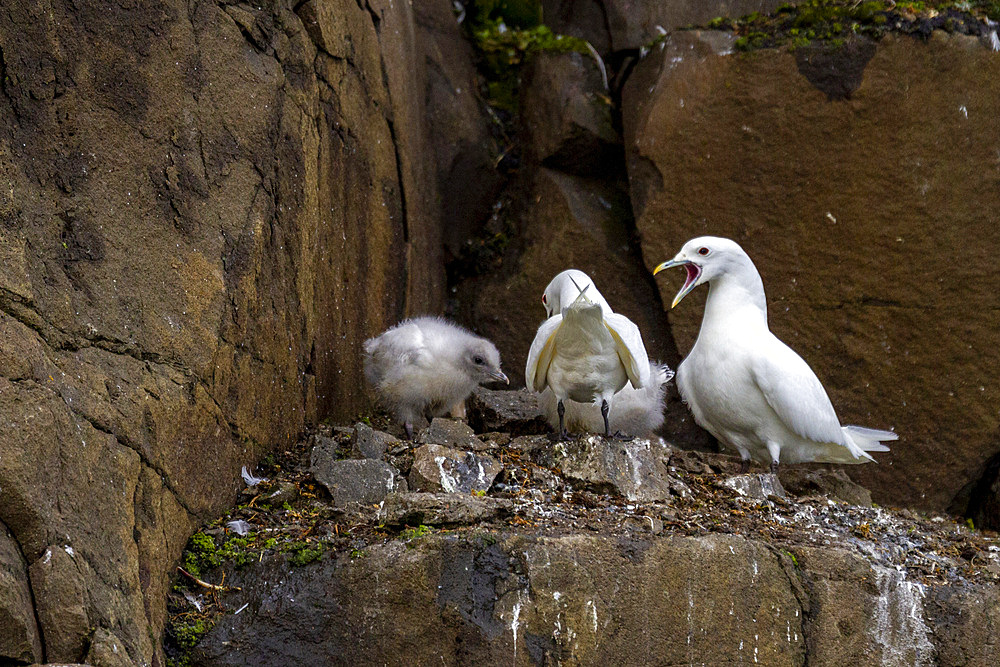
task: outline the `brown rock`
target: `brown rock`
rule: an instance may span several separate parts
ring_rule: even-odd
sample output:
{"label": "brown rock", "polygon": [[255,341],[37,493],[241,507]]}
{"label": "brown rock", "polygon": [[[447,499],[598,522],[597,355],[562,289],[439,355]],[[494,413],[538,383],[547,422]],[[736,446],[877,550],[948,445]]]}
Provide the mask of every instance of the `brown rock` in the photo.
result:
{"label": "brown rock", "polygon": [[2,524],[0,524],[0,629],[0,660],[15,663],[28,663],[40,661],[42,657],[41,648],[28,580],[27,568],[18,546]]}
{"label": "brown rock", "polygon": [[816,468],[809,466],[783,466],[779,472],[781,484],[788,492],[796,496],[823,495],[832,499],[858,506],[870,507],[872,503],[870,491],[851,480],[842,468]]}
{"label": "brown rock", "polygon": [[468,416],[470,425],[476,432],[483,433],[499,431],[517,436],[547,433],[549,430],[539,409],[537,395],[525,388],[518,390],[492,390],[482,387],[477,387],[470,398]]}
{"label": "brown rock", "polygon": [[38,621],[45,640],[48,660],[59,662],[78,662],[83,658],[88,642],[91,626],[85,603],[85,576],[76,563],[77,555],[72,547],[49,546],[29,570],[33,592],[37,602]]}
{"label": "brown rock", "polygon": [[[0,518],[34,568],[48,549],[74,548],[78,581],[33,589],[47,657],[58,660],[76,649],[78,625],[122,651],[128,664],[165,662],[156,642],[164,626],[166,577],[194,526],[232,501],[240,468],[329,414],[352,415],[369,404],[361,385],[360,342],[412,312],[440,312],[445,301],[439,181],[455,164],[437,165],[434,145],[452,126],[427,119],[428,71],[460,45],[457,26],[443,22],[433,52],[415,27],[414,11],[408,3],[340,1],[247,5],[165,2],[114,6],[58,1],[45,5],[15,4],[0,13],[3,89],[0,99],[0,260],[0,410],[8,427],[0,431]],[[463,104],[465,155],[479,151],[469,104]],[[13,623],[0,629],[0,643],[34,641]],[[75,586],[87,594],[63,609],[55,598]],[[450,12],[446,0],[422,3],[420,16]]]}
{"label": "brown rock", "polygon": [[[699,33],[676,34],[662,52],[656,51],[636,67],[623,93],[623,116],[634,207],[647,267],[671,258],[690,237],[709,233],[734,238],[747,250],[762,274],[769,301],[771,329],[806,359],[823,382],[843,422],[897,430],[902,437],[890,453],[877,455],[879,464],[844,468],[880,502],[944,510],[997,450],[990,438],[1000,429],[1000,389],[987,369],[1000,367],[996,224],[982,212],[1000,210],[1000,193],[990,168],[999,149],[993,120],[1000,115],[1000,62],[973,38],[938,36],[926,43],[899,36],[880,41],[850,99],[833,103],[801,73],[793,53],[770,49],[749,55],[718,55]],[[698,290],[671,314],[671,327],[681,351],[687,352],[698,333],[705,290]],[[679,275],[664,275],[657,285],[667,302],[679,288]],[[925,267],[939,265],[941,257],[962,258],[931,279]]]}
{"label": "brown rock", "polygon": [[387,496],[379,514],[379,520],[387,525],[394,526],[445,526],[468,525],[500,518],[509,515],[512,511],[513,505],[512,500],[452,493],[394,493]]}
{"label": "brown rock", "polygon": [[562,54],[540,54],[532,60],[523,78],[520,107],[525,136],[523,140],[532,161],[566,172],[587,176],[600,175],[609,171],[609,163],[620,163],[622,158],[620,138],[613,125],[610,94],[603,83],[600,71],[593,58],[574,52]]}

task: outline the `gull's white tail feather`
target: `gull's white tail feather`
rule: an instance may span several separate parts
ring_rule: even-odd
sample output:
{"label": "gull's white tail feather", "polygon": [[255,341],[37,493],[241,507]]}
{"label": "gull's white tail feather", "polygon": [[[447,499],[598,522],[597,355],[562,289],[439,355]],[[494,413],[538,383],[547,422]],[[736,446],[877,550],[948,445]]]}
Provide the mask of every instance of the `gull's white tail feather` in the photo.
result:
{"label": "gull's white tail feather", "polygon": [[893,441],[898,440],[898,434],[894,432],[851,425],[847,425],[842,427],[846,435],[862,450],[866,452],[888,452],[891,448],[881,443],[884,441]]}

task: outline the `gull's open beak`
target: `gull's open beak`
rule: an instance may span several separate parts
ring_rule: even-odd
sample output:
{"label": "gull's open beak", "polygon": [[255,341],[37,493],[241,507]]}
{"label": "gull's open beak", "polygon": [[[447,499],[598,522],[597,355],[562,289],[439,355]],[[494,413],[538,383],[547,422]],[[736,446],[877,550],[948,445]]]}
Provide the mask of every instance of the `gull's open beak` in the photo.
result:
{"label": "gull's open beak", "polygon": [[509,380],[507,376],[501,371],[497,370],[498,371],[490,371],[489,375],[495,379],[509,385]]}
{"label": "gull's open beak", "polygon": [[676,258],[662,263],[655,268],[653,272],[654,276],[662,270],[675,267],[682,266],[686,269],[687,273],[685,282],[681,289],[675,297],[670,308],[674,308],[695,286],[702,270],[700,266],[689,260],[685,259],[680,259]]}

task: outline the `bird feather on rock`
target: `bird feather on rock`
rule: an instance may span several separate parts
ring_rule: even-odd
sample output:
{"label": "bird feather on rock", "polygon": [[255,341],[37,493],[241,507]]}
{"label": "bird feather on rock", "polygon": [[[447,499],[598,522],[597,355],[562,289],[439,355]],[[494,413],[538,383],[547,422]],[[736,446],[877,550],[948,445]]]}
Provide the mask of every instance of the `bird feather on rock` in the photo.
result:
{"label": "bird feather on rock", "polygon": [[740,453],[745,473],[750,459],[769,464],[775,473],[779,463],[819,462],[864,463],[874,460],[869,453],[890,451],[882,442],[898,439],[896,432],[841,425],[829,397],[814,372],[801,357],[769,331],[763,282],[751,259],[738,244],[726,238],[702,237],[688,241],[674,258],[657,266],[653,275],[669,267],[684,267],[688,273],[684,284],[671,305],[675,307],[696,286],[709,283],[709,292],[699,335],[688,356],[679,364],[676,379],[679,392],[693,413],[696,422],[724,444]]}
{"label": "bird feather on rock", "polygon": [[405,428],[408,436],[413,438],[413,424],[422,417],[430,418],[448,413],[457,418],[465,418],[465,401],[477,385],[497,380],[508,384],[508,379],[501,369],[499,352],[493,343],[457,325],[437,317],[420,317],[404,321],[364,343],[364,363],[366,379],[374,388],[379,400]]}
{"label": "bird feather on rock", "polygon": [[609,416],[613,397],[629,382],[635,390],[649,386],[651,369],[638,327],[625,316],[615,313],[585,273],[572,269],[559,273],[544,290],[542,301],[549,317],[540,325],[530,349],[526,366],[526,384],[529,389],[540,393],[550,388],[556,401],[560,439],[567,436],[564,419],[566,400],[599,406],[606,435],[610,436]]}

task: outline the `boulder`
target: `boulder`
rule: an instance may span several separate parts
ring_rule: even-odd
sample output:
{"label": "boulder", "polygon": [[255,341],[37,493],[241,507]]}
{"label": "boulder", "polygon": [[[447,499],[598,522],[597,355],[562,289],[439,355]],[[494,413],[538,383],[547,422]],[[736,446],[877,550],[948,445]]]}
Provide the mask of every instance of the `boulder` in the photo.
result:
{"label": "boulder", "polygon": [[777,477],[769,474],[741,474],[725,478],[721,484],[735,491],[741,496],[754,500],[761,501],[767,500],[774,496],[784,499],[786,495],[784,488]]}
{"label": "boulder", "polygon": [[614,493],[630,501],[646,501],[666,500],[675,495],[683,495],[687,493],[686,485],[668,472],[666,465],[672,449],[660,439],[636,439],[624,442],[599,436],[590,436],[554,444],[543,461],[547,466],[561,469],[563,475],[569,480],[578,482],[597,492]]}
{"label": "boulder", "polygon": [[382,459],[386,452],[397,446],[401,442],[394,436],[374,429],[366,424],[358,423],[354,429],[351,440],[352,451],[365,458]]}
{"label": "boulder", "polygon": [[526,389],[501,391],[478,387],[470,397],[468,413],[469,424],[476,432],[483,433],[501,431],[515,436],[532,435],[545,433],[549,430],[539,409],[537,394]]}
{"label": "boulder", "polygon": [[454,449],[433,444],[426,444],[414,450],[414,457],[408,478],[410,488],[416,491],[459,493],[467,494],[473,491],[487,491],[502,468],[498,461],[489,455]]}
{"label": "boulder", "polygon": [[[1000,367],[1000,302],[994,287],[1000,243],[995,232],[1000,195],[992,168],[1000,145],[994,122],[1000,114],[1000,61],[975,38],[935,31],[927,41],[889,35],[870,50],[849,48],[843,61],[830,60],[849,95],[831,101],[832,79],[809,77],[800,64],[804,54],[781,49],[729,54],[707,33],[679,33],[637,65],[624,88],[622,112],[632,199],[647,268],[672,257],[687,239],[704,234],[732,237],[745,248],[761,272],[768,297],[771,329],[814,367],[843,422],[896,430],[902,438],[873,465],[846,466],[845,473],[869,489],[878,503],[944,510],[998,451],[1000,389],[987,369]],[[691,348],[702,318],[705,289],[699,289],[670,314],[670,329],[682,354]],[[662,302],[670,301],[681,285],[680,274],[656,276]],[[930,278],[925,267],[940,265],[940,257],[961,258]]]}
{"label": "boulder", "polygon": [[326,450],[314,449],[310,472],[330,493],[335,507],[344,507],[351,503],[356,503],[369,505],[381,503],[389,493],[400,489],[405,482],[396,469],[381,460],[367,459],[354,459],[336,460],[327,455]]}
{"label": "boulder", "polygon": [[780,483],[788,493],[798,496],[820,495],[853,505],[868,507],[872,506],[871,491],[852,481],[843,468],[818,468],[807,465],[800,466],[783,466],[779,472]]}

